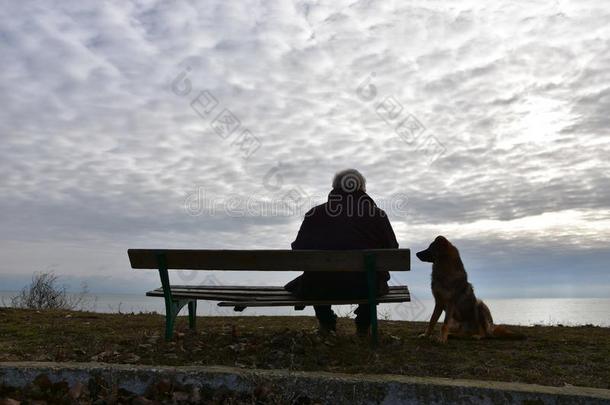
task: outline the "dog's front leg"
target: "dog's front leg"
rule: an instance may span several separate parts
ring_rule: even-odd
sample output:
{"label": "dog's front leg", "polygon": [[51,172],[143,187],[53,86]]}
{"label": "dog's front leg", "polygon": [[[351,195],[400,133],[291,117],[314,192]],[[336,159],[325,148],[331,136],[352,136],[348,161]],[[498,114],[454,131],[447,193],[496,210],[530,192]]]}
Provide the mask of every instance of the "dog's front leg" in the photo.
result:
{"label": "dog's front leg", "polygon": [[447,309],[445,311],[445,316],[441,331],[439,338],[439,342],[443,344],[447,342],[449,332],[449,328],[451,320],[453,316],[454,309],[453,305],[449,305]]}
{"label": "dog's front leg", "polygon": [[418,336],[420,337],[429,337],[432,333],[437,322],[443,310],[442,306],[437,302],[435,302],[435,306],[430,320],[425,332],[422,334]]}

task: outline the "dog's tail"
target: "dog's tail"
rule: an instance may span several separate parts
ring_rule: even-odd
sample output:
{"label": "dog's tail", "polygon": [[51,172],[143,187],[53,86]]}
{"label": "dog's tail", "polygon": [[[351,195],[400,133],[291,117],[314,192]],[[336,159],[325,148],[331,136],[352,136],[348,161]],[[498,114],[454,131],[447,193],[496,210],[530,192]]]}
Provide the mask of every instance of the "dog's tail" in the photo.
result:
{"label": "dog's tail", "polygon": [[512,331],[504,326],[500,325],[494,325],[491,337],[495,339],[516,340],[523,340],[528,339],[526,335],[516,332]]}

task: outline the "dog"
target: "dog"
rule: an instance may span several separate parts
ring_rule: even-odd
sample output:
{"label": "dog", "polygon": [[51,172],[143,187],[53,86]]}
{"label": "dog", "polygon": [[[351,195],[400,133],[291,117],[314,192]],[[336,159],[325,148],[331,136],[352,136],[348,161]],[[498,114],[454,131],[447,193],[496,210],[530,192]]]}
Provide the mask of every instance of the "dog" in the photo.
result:
{"label": "dog", "polygon": [[476,339],[489,338],[524,339],[525,336],[511,331],[504,327],[494,325],[490,310],[484,302],[476,298],[473,287],[469,282],[458,249],[454,246],[443,236],[437,236],[427,249],[415,254],[421,261],[432,263],[431,287],[435,302],[434,310],[426,330],[420,337],[430,337],[442,312],[445,311],[445,317],[438,340],[442,343],[446,343],[450,333],[453,335],[471,337]]}

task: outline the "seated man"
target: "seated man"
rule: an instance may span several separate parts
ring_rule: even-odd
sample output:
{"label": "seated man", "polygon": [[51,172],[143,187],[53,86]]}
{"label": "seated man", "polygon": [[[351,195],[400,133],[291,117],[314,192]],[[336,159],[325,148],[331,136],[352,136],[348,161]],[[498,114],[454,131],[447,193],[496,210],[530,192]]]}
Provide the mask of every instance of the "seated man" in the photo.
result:
{"label": "seated man", "polygon": [[[292,244],[293,249],[343,250],[366,249],[399,248],[395,235],[385,212],[376,206],[373,200],[366,194],[365,180],[361,173],[354,169],[347,169],[336,174],[326,203],[313,208],[306,214],[296,239]],[[290,282],[284,287],[289,291],[304,299],[328,298],[341,299],[366,298],[368,294],[366,272],[306,272]],[[329,305],[313,306],[323,334],[336,329],[336,316]],[[355,310],[357,331],[360,336],[367,336],[370,325],[370,309],[368,304],[362,304]],[[377,272],[378,294],[384,294],[388,292],[387,282],[390,277],[388,272]]]}

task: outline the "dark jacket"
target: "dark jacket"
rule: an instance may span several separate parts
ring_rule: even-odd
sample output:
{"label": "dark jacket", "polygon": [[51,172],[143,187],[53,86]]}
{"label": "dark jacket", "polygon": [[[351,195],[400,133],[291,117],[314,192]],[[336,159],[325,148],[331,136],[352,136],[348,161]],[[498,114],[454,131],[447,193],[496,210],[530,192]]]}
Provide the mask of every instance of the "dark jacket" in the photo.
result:
{"label": "dark jacket", "polygon": [[[395,235],[385,212],[376,206],[374,202],[365,192],[359,191],[348,193],[334,188],[329,194],[328,201],[313,208],[306,214],[296,239],[292,244],[293,249],[344,250],[398,248]],[[352,272],[338,271],[336,272],[306,272],[287,284],[286,289],[304,298],[367,298],[367,277],[365,272]],[[390,277],[388,272],[377,272],[378,294],[385,294],[388,289],[387,282]]]}

